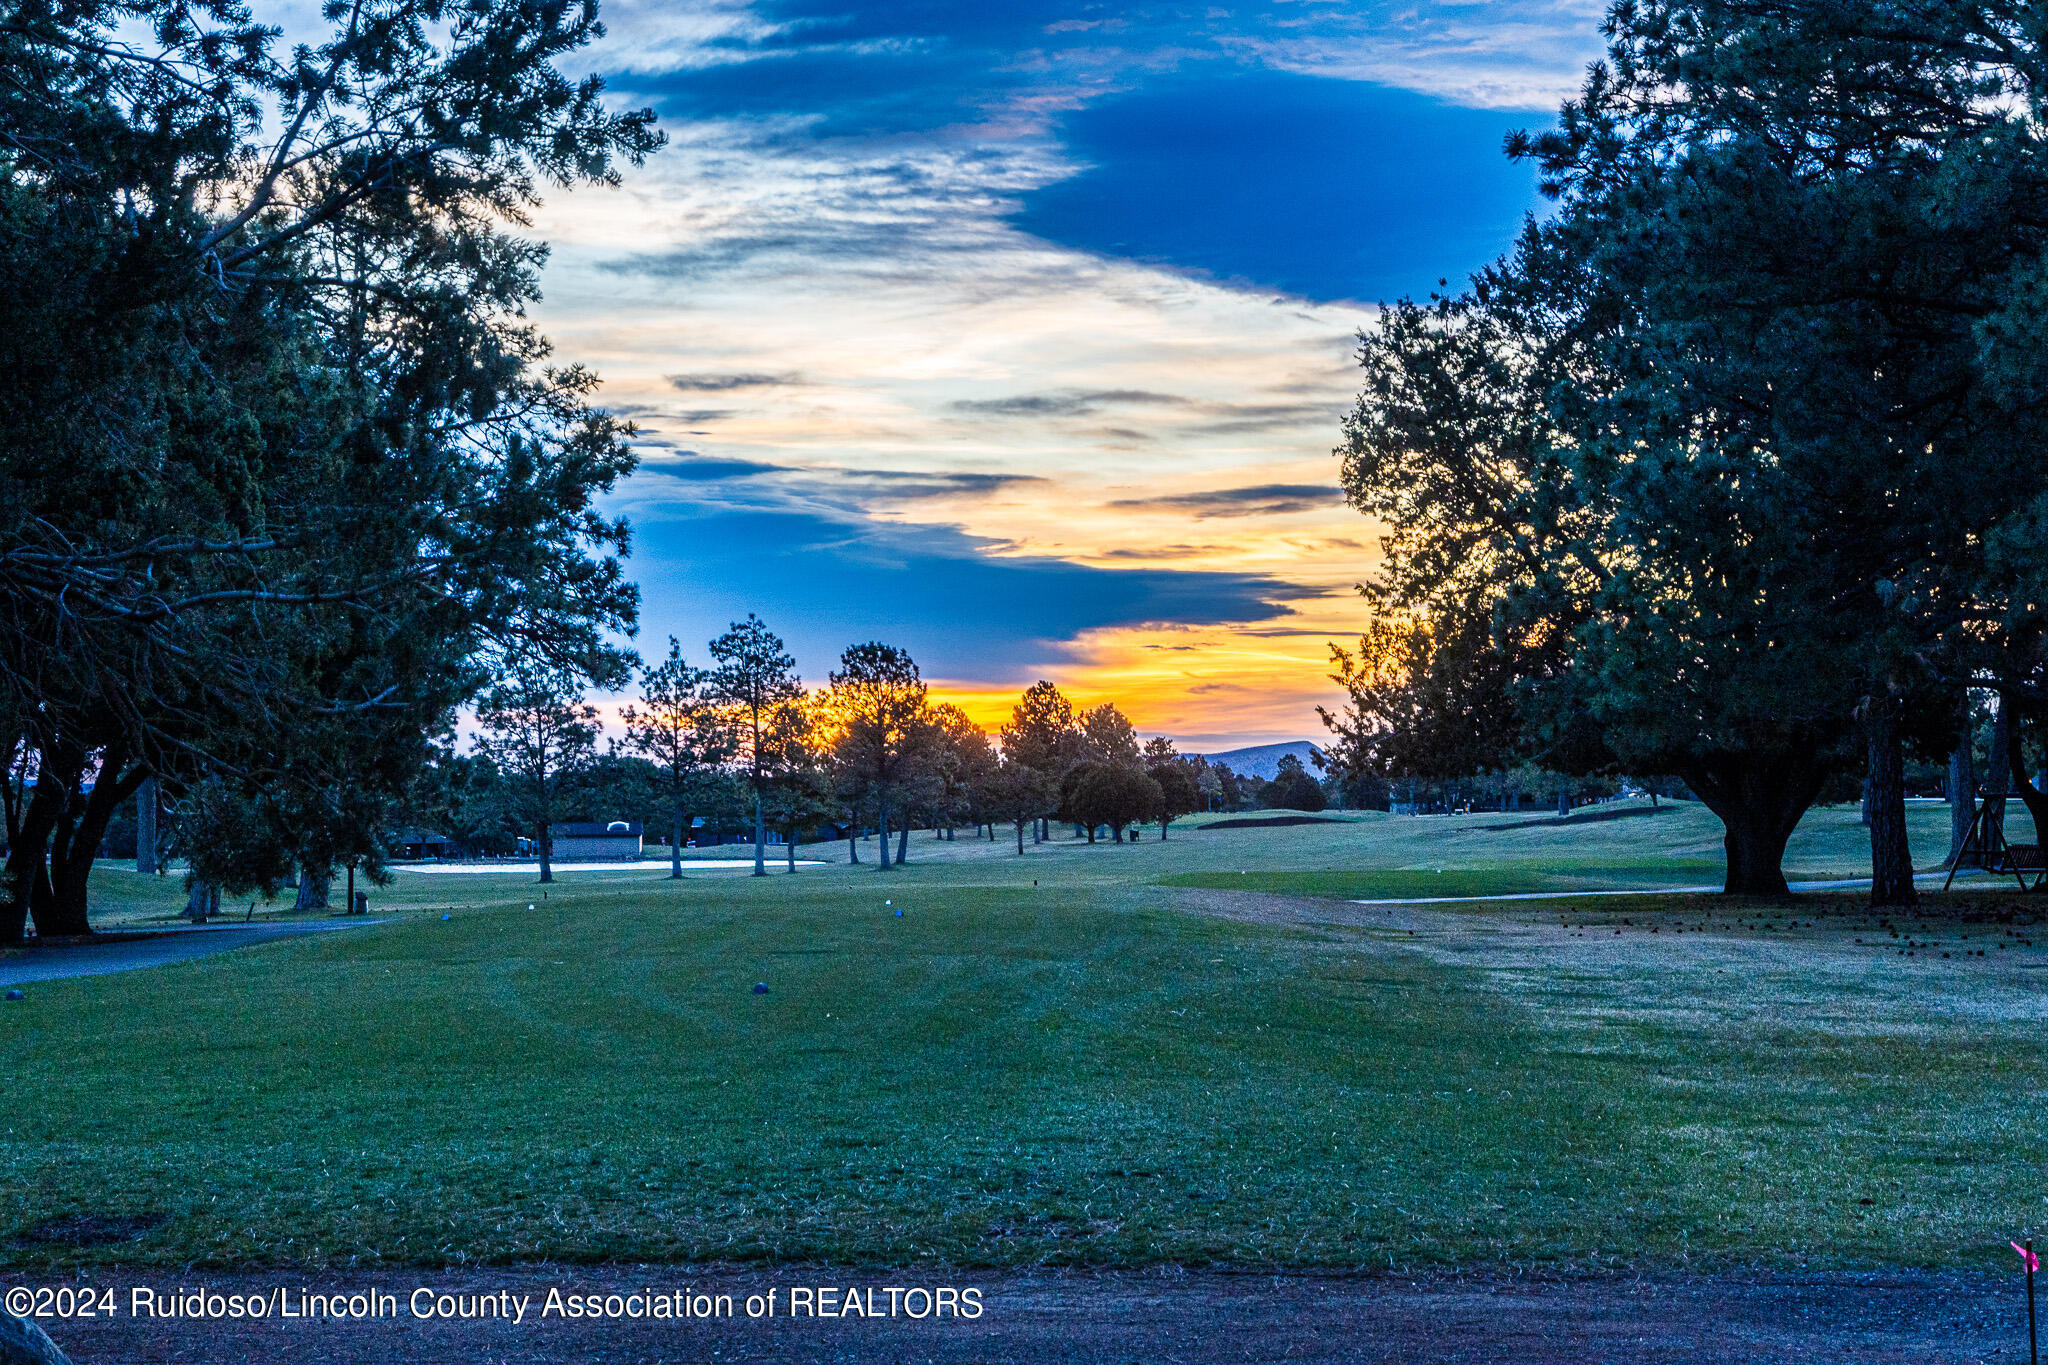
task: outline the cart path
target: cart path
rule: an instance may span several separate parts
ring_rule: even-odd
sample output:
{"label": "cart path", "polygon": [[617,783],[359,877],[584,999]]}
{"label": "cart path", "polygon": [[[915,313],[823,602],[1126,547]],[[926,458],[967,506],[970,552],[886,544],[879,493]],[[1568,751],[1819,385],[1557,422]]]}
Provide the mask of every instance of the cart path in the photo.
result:
{"label": "cart path", "polygon": [[15,987],[30,983],[124,972],[186,961],[277,939],[385,923],[383,919],[351,918],[283,923],[175,928],[145,932],[116,931],[98,934],[92,942],[42,946],[33,941],[0,957],[0,987]]}
{"label": "cart path", "polygon": [[[520,1363],[526,1365],[789,1362],[793,1365],[1010,1365],[1143,1365],[1289,1362],[1515,1362],[1521,1365],[1800,1365],[1816,1361],[1945,1363],[2026,1358],[2025,1291],[2017,1278],[1923,1272],[1606,1275],[1532,1281],[1493,1274],[1420,1278],[1163,1270],[1043,1272],[545,1266],[490,1270],[191,1272],[94,1270],[91,1283],[116,1287],[121,1313],[110,1320],[45,1322],[76,1365],[186,1361],[345,1365]],[[129,1286],[236,1293],[390,1294],[396,1316],[365,1320],[139,1320],[129,1316]],[[733,1297],[734,1319],[590,1321],[538,1316],[551,1286],[571,1295],[694,1292]],[[408,1311],[415,1289],[462,1296],[529,1296],[526,1320],[420,1321]],[[887,1286],[979,1290],[977,1319],[886,1316]],[[878,1316],[788,1316],[792,1285],[872,1292]],[[774,1288],[780,1312],[750,1321],[740,1304]],[[6,1285],[56,1281],[0,1272]]]}

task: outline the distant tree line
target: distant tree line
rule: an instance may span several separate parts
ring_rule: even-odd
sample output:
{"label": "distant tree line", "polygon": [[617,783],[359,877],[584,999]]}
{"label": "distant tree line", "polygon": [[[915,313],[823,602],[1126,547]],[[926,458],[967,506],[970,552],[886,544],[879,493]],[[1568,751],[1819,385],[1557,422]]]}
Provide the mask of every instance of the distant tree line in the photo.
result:
{"label": "distant tree line", "polygon": [[[469,740],[444,730],[346,850],[313,846],[234,804],[220,811],[185,791],[163,811],[159,852],[206,869],[194,878],[195,913],[208,913],[222,892],[267,894],[297,876],[300,908],[326,906],[337,870],[383,882],[408,841],[432,833],[454,857],[538,856],[541,881],[553,880],[552,830],[560,823],[630,821],[668,847],[671,876],[683,876],[687,846],[751,842],[757,874],[766,872],[771,834],[792,869],[802,840],[845,840],[848,861],[890,868],[911,859],[913,829],[950,842],[962,828],[993,842],[1008,832],[1018,853],[1051,837],[1057,822],[1088,843],[1132,841],[1153,824],[1166,839],[1175,820],[1192,813],[1269,807],[1307,811],[1386,804],[1384,785],[1345,788],[1337,775],[1319,781],[1291,754],[1268,781],[1180,752],[1163,736],[1142,741],[1113,703],[1077,711],[1055,685],[1041,681],[1019,697],[1008,723],[990,734],[950,703],[932,700],[915,661],[901,648],[873,642],[847,648],[823,686],[805,687],[781,639],[751,615],[709,644],[704,666],[692,665],[672,637],[665,657],[632,665],[633,693],[620,712],[622,734],[602,745],[598,711],[573,671],[517,662],[479,696]],[[101,852],[134,855],[137,829],[132,802],[110,823]]]}
{"label": "distant tree line", "polygon": [[672,876],[682,876],[685,844],[751,836],[757,873],[765,873],[771,833],[792,865],[802,838],[845,839],[849,862],[862,863],[862,841],[877,839],[869,857],[883,869],[909,860],[913,828],[950,842],[963,827],[991,841],[1007,828],[1018,852],[1049,837],[1052,822],[1072,823],[1080,839],[1122,842],[1155,823],[1165,839],[1174,820],[1190,813],[1268,803],[1315,811],[1330,798],[1293,758],[1267,783],[1180,753],[1165,737],[1142,741],[1113,703],[1078,712],[1054,684],[1040,681],[1019,697],[1008,723],[991,735],[951,703],[935,701],[908,651],[875,641],[848,647],[822,686],[806,687],[781,639],[751,615],[709,644],[704,665],[693,665],[672,637],[666,657],[638,668],[636,696],[620,711],[624,734],[600,754],[592,709],[566,677],[508,682],[484,694],[472,753],[446,745],[428,766],[403,812],[410,821],[447,833],[468,854],[505,854],[526,838],[540,851],[543,880],[551,877],[549,828],[562,820],[638,821],[670,848]]}
{"label": "distant tree line", "polygon": [[[1963,826],[1976,788],[2017,794],[2048,829],[2048,793],[2034,779],[2048,721],[2048,307],[2048,151],[2042,118],[2048,61],[2035,5],[1900,5],[1883,0],[1628,0],[1609,11],[1609,50],[1552,132],[1511,138],[1510,152],[1535,163],[1555,206],[1463,291],[1390,306],[1361,338],[1362,390],[1339,453],[1350,501],[1387,528],[1367,633],[1334,661],[1349,704],[1329,717],[1337,767],[1401,784],[1540,768],[1563,779],[1642,772],[1673,775],[1724,822],[1728,892],[1783,894],[1785,841],[1809,806],[1832,791],[1865,789],[1876,903],[1915,899],[1903,804],[1913,762],[1948,765]],[[1987,709],[1995,732],[1981,749],[1973,738]]]}

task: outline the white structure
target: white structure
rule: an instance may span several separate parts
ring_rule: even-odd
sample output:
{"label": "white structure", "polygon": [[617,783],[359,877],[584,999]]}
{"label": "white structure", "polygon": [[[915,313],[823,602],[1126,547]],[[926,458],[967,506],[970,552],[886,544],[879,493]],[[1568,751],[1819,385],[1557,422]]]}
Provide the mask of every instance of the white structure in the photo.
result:
{"label": "white structure", "polygon": [[639,822],[614,821],[607,823],[558,823],[550,826],[552,860],[562,862],[593,860],[638,859],[642,852],[643,827]]}

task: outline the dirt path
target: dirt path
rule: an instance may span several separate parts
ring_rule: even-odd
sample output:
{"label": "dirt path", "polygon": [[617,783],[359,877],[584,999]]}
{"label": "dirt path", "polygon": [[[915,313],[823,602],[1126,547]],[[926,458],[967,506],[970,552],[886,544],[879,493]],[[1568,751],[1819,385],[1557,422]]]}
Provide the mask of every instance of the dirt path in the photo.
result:
{"label": "dirt path", "polygon": [[[335,1275],[282,1271],[231,1275],[95,1272],[93,1283],[116,1288],[122,1313],[111,1320],[45,1324],[77,1365],[186,1361],[381,1365],[385,1362],[533,1363],[724,1362],[975,1365],[1050,1362],[1098,1365],[1247,1362],[1516,1362],[1520,1365],[1734,1365],[1738,1362],[1959,1362],[2025,1358],[2024,1295],[2016,1281],[1919,1274],[1815,1274],[1618,1278],[1536,1282],[1497,1278],[1394,1279],[1179,1271],[1035,1273],[542,1267],[458,1272],[417,1270]],[[388,1295],[396,1316],[361,1321],[138,1321],[127,1313],[132,1285],[262,1295],[273,1291]],[[540,1317],[550,1287],[575,1295],[689,1292],[732,1296],[734,1319],[590,1322]],[[525,1322],[418,1320],[408,1306],[422,1287],[437,1295],[529,1297]],[[977,1289],[979,1318],[886,1316],[887,1287]],[[791,1287],[872,1291],[877,1317],[788,1315]],[[745,1296],[776,1291],[777,1316],[746,1319]]]}
{"label": "dirt path", "polygon": [[326,920],[263,925],[178,928],[143,933],[113,932],[97,935],[90,942],[45,946],[34,943],[0,957],[0,987],[13,987],[35,982],[129,971],[189,960],[284,937],[359,927],[384,922],[376,919]]}

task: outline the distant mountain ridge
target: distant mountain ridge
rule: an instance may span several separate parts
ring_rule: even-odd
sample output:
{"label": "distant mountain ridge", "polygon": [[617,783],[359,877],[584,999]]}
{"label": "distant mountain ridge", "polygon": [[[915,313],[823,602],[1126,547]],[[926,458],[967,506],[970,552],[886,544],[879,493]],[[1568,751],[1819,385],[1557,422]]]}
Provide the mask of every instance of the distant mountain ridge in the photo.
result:
{"label": "distant mountain ridge", "polygon": [[1270,780],[1277,775],[1280,759],[1289,754],[1297,757],[1311,776],[1320,777],[1320,772],[1315,766],[1313,756],[1319,748],[1307,740],[1247,747],[1203,756],[1210,764],[1226,766],[1239,775],[1256,777],[1262,780]]}

